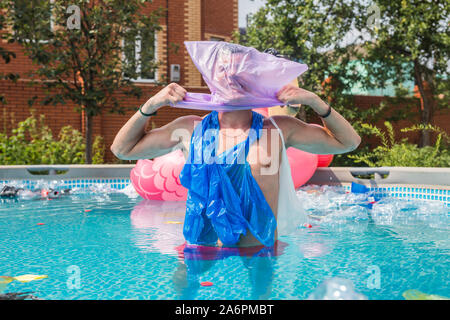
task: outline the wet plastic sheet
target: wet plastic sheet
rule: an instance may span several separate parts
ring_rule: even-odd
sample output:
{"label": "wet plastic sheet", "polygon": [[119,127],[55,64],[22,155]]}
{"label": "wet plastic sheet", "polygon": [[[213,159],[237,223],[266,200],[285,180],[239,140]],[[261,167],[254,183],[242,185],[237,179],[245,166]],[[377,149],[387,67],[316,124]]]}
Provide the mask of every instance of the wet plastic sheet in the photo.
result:
{"label": "wet plastic sheet", "polygon": [[285,85],[289,83],[308,69],[307,65],[295,62],[266,53],[260,52],[254,48],[225,42],[209,41],[186,41],[185,45],[193,62],[201,74],[212,94],[194,93],[187,93],[183,101],[177,103],[175,107],[206,110],[226,111],[270,107],[284,104],[276,98],[276,93]]}
{"label": "wet plastic sheet", "polygon": [[241,235],[245,235],[248,229],[264,246],[273,246],[277,221],[258,184],[252,175],[250,166],[247,161],[241,163],[242,159],[246,159],[250,145],[260,137],[263,121],[262,115],[252,111],[252,126],[250,131],[256,134],[249,134],[246,140],[216,156],[214,146],[219,140],[219,128],[218,113],[214,111],[207,116],[195,128],[191,139],[189,155],[185,165],[180,175],[180,182],[189,190],[186,205],[186,212],[183,233],[189,244],[214,245],[219,238],[225,245],[236,245]]}

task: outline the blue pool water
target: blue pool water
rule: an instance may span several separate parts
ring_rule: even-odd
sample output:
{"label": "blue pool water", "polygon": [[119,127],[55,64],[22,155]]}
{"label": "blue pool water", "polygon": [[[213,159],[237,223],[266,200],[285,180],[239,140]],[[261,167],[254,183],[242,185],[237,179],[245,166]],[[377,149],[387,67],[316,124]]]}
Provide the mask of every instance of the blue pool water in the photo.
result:
{"label": "blue pool water", "polygon": [[[184,203],[149,201],[120,192],[99,187],[89,190],[76,190],[72,195],[56,200],[5,200],[0,203],[0,276],[17,276],[25,274],[48,275],[48,278],[24,283],[14,281],[0,288],[4,292],[33,291],[35,296],[45,299],[307,299],[323,281],[335,277],[347,279],[353,282],[355,291],[371,299],[403,299],[402,292],[413,288],[431,294],[450,297],[449,277],[450,229],[449,207],[439,202],[383,198],[370,209],[365,206],[366,196],[346,193],[343,189],[332,187],[305,187],[298,192],[308,213],[321,220],[312,220],[312,228],[300,228],[292,235],[279,238],[287,244],[282,255],[269,257],[226,255],[221,259],[197,260],[184,256],[174,248],[183,243],[182,230]],[[211,281],[214,285],[206,288],[199,284],[204,281]]]}

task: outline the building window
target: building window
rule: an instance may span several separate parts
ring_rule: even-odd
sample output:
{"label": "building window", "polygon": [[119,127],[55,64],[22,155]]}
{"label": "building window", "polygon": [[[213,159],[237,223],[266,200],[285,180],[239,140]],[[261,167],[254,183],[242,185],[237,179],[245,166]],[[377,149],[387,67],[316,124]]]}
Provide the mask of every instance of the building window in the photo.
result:
{"label": "building window", "polygon": [[54,0],[14,0],[14,31],[20,36],[21,33],[28,35],[25,40],[31,40],[43,42],[48,41],[51,37],[54,25],[51,7]]}
{"label": "building window", "polygon": [[152,82],[156,80],[156,40],[156,36],[154,32],[145,31],[139,34],[129,34],[124,40],[123,48],[125,69],[124,76],[133,80],[143,82],[147,81]]}
{"label": "building window", "polygon": [[212,36],[210,37],[210,41],[223,41],[226,39],[223,38]]}

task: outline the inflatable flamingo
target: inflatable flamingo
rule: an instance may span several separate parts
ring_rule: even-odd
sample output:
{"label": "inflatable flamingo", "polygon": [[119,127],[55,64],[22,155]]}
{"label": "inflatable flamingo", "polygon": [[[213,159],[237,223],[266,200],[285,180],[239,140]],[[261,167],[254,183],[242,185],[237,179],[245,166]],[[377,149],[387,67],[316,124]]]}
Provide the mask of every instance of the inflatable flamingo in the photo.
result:
{"label": "inflatable flamingo", "polygon": [[179,179],[179,176],[185,162],[184,156],[181,150],[176,150],[170,153],[152,160],[139,160],[136,165],[131,171],[130,176],[131,181],[137,193],[145,199],[153,200],[176,201],[185,201],[187,197],[187,189],[182,186]]}

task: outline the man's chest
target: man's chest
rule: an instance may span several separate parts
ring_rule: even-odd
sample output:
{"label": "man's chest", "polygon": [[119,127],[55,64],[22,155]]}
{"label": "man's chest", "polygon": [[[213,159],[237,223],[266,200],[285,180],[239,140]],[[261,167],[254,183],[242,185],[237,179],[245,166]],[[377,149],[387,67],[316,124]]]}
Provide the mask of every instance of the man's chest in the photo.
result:
{"label": "man's chest", "polygon": [[[246,157],[244,159],[241,154],[238,160],[233,157],[232,149],[237,145],[243,147],[248,136],[248,132],[242,133],[240,135],[238,131],[234,131],[226,130],[221,130],[219,134],[219,140],[215,146],[215,154],[222,158],[221,161],[229,161],[225,163],[234,161],[242,161],[245,159],[249,164],[254,175],[261,176],[265,176],[277,174],[280,166],[282,145],[280,137],[276,129],[271,129],[263,128],[259,134],[259,138],[249,145],[249,149]],[[188,156],[190,145],[190,139],[185,139],[180,143],[186,159]],[[208,148],[208,152],[212,152],[212,148]]]}

